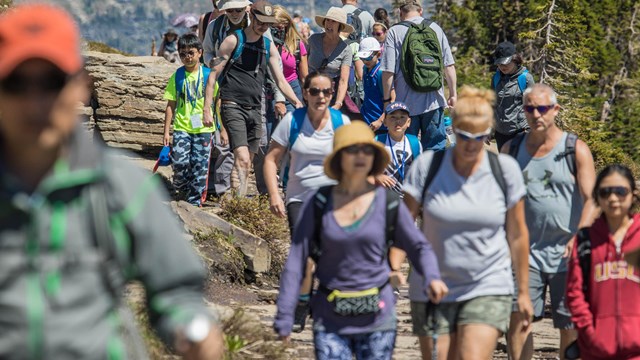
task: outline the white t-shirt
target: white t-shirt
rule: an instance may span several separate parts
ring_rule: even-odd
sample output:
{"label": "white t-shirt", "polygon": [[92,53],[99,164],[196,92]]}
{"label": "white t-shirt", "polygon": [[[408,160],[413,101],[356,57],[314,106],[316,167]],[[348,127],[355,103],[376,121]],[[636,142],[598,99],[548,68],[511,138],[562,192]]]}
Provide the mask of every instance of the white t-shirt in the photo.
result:
{"label": "white t-shirt", "polygon": [[[286,203],[303,201],[309,193],[323,186],[335,184],[337,182],[325,176],[323,163],[325,158],[333,151],[334,128],[330,119],[322,129],[315,130],[306,115],[300,132],[289,154],[290,158],[289,175],[286,192]],[[289,139],[293,113],[288,113],[278,124],[272,135],[272,140],[285,147],[289,148]],[[346,116],[342,114],[343,124],[348,124],[351,120]]]}
{"label": "white t-shirt", "polygon": [[[410,142],[406,136],[403,137],[403,141],[395,141],[387,134],[384,145],[391,158],[391,160],[385,170],[384,174],[396,179],[396,183],[392,189],[402,195],[403,189],[402,184],[407,175],[409,169],[413,161],[414,155],[411,148]],[[422,147],[419,143],[421,153],[422,151]]]}
{"label": "white t-shirt", "polygon": [[[507,209],[510,209],[527,194],[519,164],[510,155],[500,154],[499,159],[507,189],[507,202],[491,170],[486,152],[478,169],[469,178],[464,178],[455,171],[452,161],[452,151],[450,147],[446,152],[439,170],[426,193],[423,205],[423,232],[432,245],[437,256],[442,279],[450,289],[443,302],[455,302],[469,300],[480,296],[513,294],[514,288],[512,276],[510,249],[506,238],[505,223]],[[421,203],[422,190],[433,155],[433,151],[426,151],[417,158],[410,170],[404,184],[405,192]],[[419,275],[413,271],[410,275],[410,300],[424,302],[428,300],[421,288]]]}

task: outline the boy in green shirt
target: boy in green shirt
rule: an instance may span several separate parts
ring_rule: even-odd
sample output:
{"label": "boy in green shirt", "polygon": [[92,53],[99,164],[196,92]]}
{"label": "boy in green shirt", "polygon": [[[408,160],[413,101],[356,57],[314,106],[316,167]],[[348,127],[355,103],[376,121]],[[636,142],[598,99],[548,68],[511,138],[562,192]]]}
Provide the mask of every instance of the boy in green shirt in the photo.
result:
{"label": "boy in green shirt", "polygon": [[174,191],[185,195],[187,202],[200,207],[206,196],[207,179],[213,135],[217,127],[215,122],[207,122],[203,116],[205,89],[210,70],[201,64],[202,46],[196,35],[188,34],[181,37],[178,42],[179,57],[184,65],[173,74],[168,83],[164,95],[164,99],[168,100],[165,113],[164,146],[171,144],[169,129],[173,120],[172,162]]}

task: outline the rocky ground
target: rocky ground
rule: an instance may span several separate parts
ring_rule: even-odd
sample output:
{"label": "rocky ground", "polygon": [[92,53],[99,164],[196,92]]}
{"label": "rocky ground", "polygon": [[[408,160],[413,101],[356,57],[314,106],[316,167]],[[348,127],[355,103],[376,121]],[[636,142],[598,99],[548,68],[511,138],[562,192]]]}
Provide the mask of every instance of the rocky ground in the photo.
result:
{"label": "rocky ground", "polygon": [[[254,285],[238,285],[224,280],[210,279],[207,286],[207,301],[224,313],[230,313],[235,309],[243,309],[246,313],[259,319],[265,332],[272,332],[271,327],[276,310],[275,301],[278,293],[277,284],[269,281],[260,281],[260,286]],[[403,287],[401,293],[397,307],[399,321],[398,326],[398,335],[394,359],[416,359],[420,357],[419,347],[416,339],[411,333],[410,307],[408,297],[408,287]],[[557,347],[559,342],[557,330],[552,329],[551,319],[546,318],[540,322],[534,324],[534,344],[535,352],[534,359],[558,359]],[[287,350],[288,358],[293,359],[313,359],[313,351],[312,334],[308,329],[299,334],[293,334],[291,346]],[[492,359],[507,359],[505,341],[502,337]],[[142,166],[149,169],[153,167],[154,160],[131,157],[130,159]],[[221,211],[216,203],[209,203],[203,209],[208,212],[215,213]],[[168,179],[172,175],[169,166],[158,170],[164,179]],[[254,358],[250,356],[246,358]]]}

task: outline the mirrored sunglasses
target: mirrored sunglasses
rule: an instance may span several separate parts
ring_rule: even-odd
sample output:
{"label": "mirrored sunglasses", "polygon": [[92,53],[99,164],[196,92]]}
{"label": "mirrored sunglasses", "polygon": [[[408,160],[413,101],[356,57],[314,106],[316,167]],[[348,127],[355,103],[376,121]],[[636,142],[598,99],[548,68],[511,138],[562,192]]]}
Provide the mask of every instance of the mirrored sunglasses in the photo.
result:
{"label": "mirrored sunglasses", "polygon": [[486,131],[479,133],[471,133],[458,129],[454,129],[454,132],[461,140],[466,141],[471,141],[471,140],[479,142],[484,142],[490,137],[492,129],[488,128]]}
{"label": "mirrored sunglasses", "polygon": [[533,113],[535,109],[536,110],[542,115],[543,115],[553,108],[555,107],[555,103],[550,105],[542,105],[538,106],[526,105],[523,107],[526,113]]}

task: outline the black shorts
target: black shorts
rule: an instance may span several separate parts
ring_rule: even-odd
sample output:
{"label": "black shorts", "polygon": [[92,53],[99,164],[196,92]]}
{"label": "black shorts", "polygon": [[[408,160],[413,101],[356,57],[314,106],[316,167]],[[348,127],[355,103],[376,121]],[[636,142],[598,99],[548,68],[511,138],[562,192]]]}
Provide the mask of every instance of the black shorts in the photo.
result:
{"label": "black shorts", "polygon": [[233,103],[221,103],[221,114],[222,122],[228,134],[230,143],[231,151],[242,146],[247,146],[252,153],[257,153],[259,148],[262,131],[262,123],[261,106],[249,107]]}

